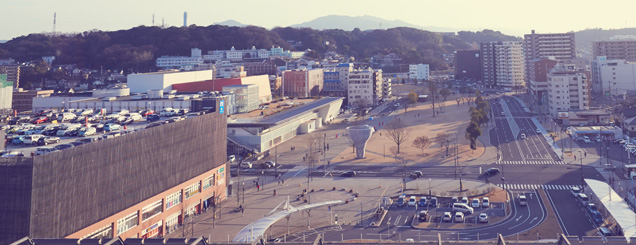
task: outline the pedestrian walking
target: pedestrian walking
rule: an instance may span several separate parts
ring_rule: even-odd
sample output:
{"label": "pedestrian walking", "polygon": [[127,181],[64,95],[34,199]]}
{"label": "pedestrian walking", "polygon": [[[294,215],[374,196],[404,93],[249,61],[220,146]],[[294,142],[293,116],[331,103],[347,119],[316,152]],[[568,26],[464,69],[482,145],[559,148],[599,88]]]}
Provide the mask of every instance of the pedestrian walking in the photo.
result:
{"label": "pedestrian walking", "polygon": [[277,194],[276,190],[274,188],[273,192],[273,196],[276,196]]}
{"label": "pedestrian walking", "polygon": [[255,186],[257,187],[257,191],[260,191],[260,185],[258,184]]}
{"label": "pedestrian walking", "polygon": [[281,183],[284,184],[284,179],[281,178]]}

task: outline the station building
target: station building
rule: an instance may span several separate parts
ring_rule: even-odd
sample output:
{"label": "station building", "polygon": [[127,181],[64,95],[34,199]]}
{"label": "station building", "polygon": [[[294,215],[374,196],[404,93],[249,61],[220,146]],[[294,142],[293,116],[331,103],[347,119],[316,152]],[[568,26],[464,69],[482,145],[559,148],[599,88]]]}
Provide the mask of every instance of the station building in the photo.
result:
{"label": "station building", "polygon": [[6,244],[27,236],[34,238],[144,238],[159,237],[172,231],[180,224],[186,223],[191,216],[214,206],[226,198],[229,179],[226,151],[227,143],[224,139],[227,134],[227,120],[223,109],[218,100],[207,114],[130,133],[124,135],[34,157],[0,158],[0,218],[0,244]]}

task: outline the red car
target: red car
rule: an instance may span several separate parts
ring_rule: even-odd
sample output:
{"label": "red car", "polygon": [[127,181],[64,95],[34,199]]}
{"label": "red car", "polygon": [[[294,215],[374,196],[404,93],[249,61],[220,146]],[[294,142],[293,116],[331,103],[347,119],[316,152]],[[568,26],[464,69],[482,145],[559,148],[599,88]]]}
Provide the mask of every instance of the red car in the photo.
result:
{"label": "red car", "polygon": [[143,110],[140,114],[145,117],[149,115],[154,114],[154,111],[149,109],[147,110]]}
{"label": "red car", "polygon": [[44,117],[40,117],[33,120],[32,121],[33,124],[38,124],[46,122],[48,119],[47,117],[43,116]]}

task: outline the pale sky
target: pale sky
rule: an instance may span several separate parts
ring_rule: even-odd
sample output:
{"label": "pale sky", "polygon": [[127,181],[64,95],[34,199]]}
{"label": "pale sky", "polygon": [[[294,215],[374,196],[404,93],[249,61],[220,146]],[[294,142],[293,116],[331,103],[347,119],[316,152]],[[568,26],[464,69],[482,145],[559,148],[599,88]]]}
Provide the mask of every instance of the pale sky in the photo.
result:
{"label": "pale sky", "polygon": [[57,32],[81,32],[93,29],[108,31],[126,29],[141,25],[151,25],[153,12],[155,16],[155,24],[160,25],[163,17],[167,25],[182,26],[184,10],[188,12],[188,24],[203,26],[231,19],[247,24],[261,26],[267,28],[297,24],[327,15],[343,15],[354,16],[369,15],[391,20],[398,19],[417,25],[424,26],[453,27],[462,30],[473,30],[490,29],[502,31],[506,34],[521,36],[533,29],[540,33],[576,31],[588,28],[612,29],[630,27],[636,27],[636,15],[632,14],[636,6],[636,0],[613,0],[602,2],[587,0],[450,0],[290,0],[169,0],[108,0],[104,1],[84,0],[0,0],[0,41],[31,33],[51,32],[53,27],[53,13],[57,12]]}

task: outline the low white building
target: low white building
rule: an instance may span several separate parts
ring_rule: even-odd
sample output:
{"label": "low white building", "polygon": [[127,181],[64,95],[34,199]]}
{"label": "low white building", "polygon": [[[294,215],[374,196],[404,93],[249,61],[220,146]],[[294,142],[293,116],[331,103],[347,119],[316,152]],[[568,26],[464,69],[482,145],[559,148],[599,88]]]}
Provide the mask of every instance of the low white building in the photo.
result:
{"label": "low white building", "polygon": [[144,93],[150,90],[155,90],[160,89],[168,92],[172,90],[172,85],[176,84],[211,80],[215,77],[212,70],[204,70],[202,71],[189,71],[185,72],[173,71],[166,71],[149,73],[131,74],[127,76],[127,85],[131,93]]}
{"label": "low white building", "polygon": [[410,65],[409,66],[409,77],[410,79],[419,81],[428,80],[430,75],[429,65],[427,64],[412,64]]}
{"label": "low white building", "polygon": [[576,71],[571,66],[559,65],[554,68],[548,75],[548,105],[550,114],[554,117],[559,117],[559,112],[566,112],[580,110],[585,110],[589,109],[590,101],[590,89],[588,77],[584,72]]}
{"label": "low white building", "polygon": [[203,58],[201,54],[201,50],[194,47],[191,51],[191,57],[183,56],[162,56],[156,59],[156,67],[163,69],[177,69],[192,70],[194,66],[201,64],[204,62]]}
{"label": "low white building", "polygon": [[593,60],[591,64],[592,76],[592,89],[596,92],[601,92],[604,94],[611,93],[612,96],[625,94],[626,91],[636,91],[636,63],[623,60],[607,60],[605,56],[600,56],[595,60]]}

